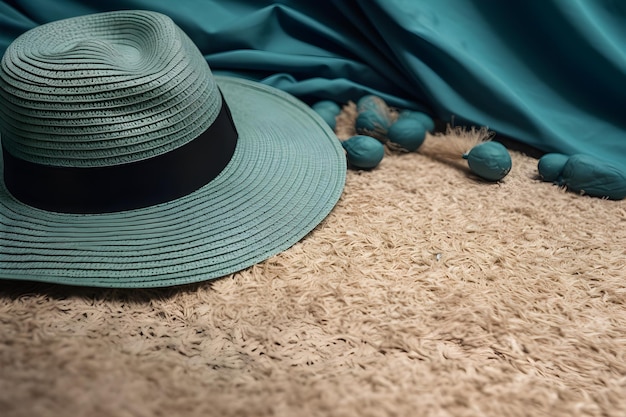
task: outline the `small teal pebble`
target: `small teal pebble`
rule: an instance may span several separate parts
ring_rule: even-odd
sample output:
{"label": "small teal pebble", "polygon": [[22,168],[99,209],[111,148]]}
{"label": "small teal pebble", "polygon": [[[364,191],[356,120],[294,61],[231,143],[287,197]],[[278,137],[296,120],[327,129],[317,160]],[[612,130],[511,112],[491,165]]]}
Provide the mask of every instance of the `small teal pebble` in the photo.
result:
{"label": "small teal pebble", "polygon": [[425,113],[417,111],[408,110],[404,110],[398,114],[398,119],[413,118],[421,121],[425,127],[426,131],[431,132],[435,129],[435,122],[430,116]]}
{"label": "small teal pebble", "polygon": [[385,101],[381,98],[377,96],[373,95],[366,95],[362,97],[357,101],[357,112],[363,112],[361,111],[371,110],[379,112],[387,112],[387,105]]}
{"label": "small teal pebble", "polygon": [[332,113],[339,114],[341,110],[341,108],[338,104],[333,101],[329,100],[322,100],[312,105],[313,110],[317,111],[319,110],[328,111]]}
{"label": "small teal pebble", "polygon": [[389,122],[388,118],[382,115],[376,111],[370,110],[366,110],[359,113],[355,122],[355,128],[358,133],[377,132],[386,131],[389,127]]}
{"label": "small teal pebble", "polygon": [[312,109],[333,129],[335,129],[336,125],[336,117],[340,114],[341,110],[340,106],[336,103],[332,101],[328,100],[324,100],[311,105]]}
{"label": "small teal pebble", "polygon": [[486,180],[493,181],[498,181],[505,177],[510,172],[512,165],[511,157],[505,146],[498,142],[488,141],[475,146],[467,153],[462,156],[467,159],[470,169],[473,173]]}
{"label": "small teal pebble", "polygon": [[569,190],[595,197],[606,198],[613,200],[620,200],[626,198],[626,172],[604,161],[585,154],[575,154],[568,159],[565,165],[561,176],[560,185],[565,185]]}
{"label": "small teal pebble", "polygon": [[317,114],[327,123],[330,128],[334,130],[336,126],[336,117],[337,115],[333,113],[326,110],[320,110],[322,111],[317,111]]}
{"label": "small teal pebble", "polygon": [[426,135],[426,129],[422,121],[409,116],[399,119],[391,125],[387,133],[387,137],[389,141],[397,145],[410,152],[417,150],[421,146],[425,139]]}
{"label": "small teal pebble", "polygon": [[346,151],[348,161],[351,166],[362,169],[371,169],[376,167],[382,160],[384,156],[384,145],[379,141],[373,137],[362,135],[356,135],[342,142],[342,146]]}
{"label": "small teal pebble", "polygon": [[556,153],[549,153],[544,155],[539,159],[538,164],[538,171],[543,181],[550,182],[554,182],[559,181],[563,170],[570,156],[564,154]]}

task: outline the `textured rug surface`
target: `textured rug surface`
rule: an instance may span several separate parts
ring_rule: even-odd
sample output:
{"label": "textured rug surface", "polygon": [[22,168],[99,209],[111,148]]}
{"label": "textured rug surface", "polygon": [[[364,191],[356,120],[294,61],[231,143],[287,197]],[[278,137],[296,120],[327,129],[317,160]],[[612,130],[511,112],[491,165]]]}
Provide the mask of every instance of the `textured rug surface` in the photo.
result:
{"label": "textured rug surface", "polygon": [[626,203],[578,196],[537,180],[536,160],[514,151],[512,172],[498,185],[473,179],[461,164],[445,163],[419,153],[388,155],[374,171],[350,171],[344,196],[329,218],[301,242],[284,253],[250,269],[216,281],[177,288],[145,290],[102,290],[0,281],[0,409],[3,416],[343,416],[587,416],[620,417],[626,415]]}

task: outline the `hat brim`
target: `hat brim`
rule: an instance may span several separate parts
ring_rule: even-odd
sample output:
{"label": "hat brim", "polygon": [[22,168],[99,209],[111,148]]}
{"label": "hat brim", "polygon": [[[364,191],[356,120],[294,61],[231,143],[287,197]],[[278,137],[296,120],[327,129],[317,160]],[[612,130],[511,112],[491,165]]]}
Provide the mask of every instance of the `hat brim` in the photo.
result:
{"label": "hat brim", "polygon": [[182,198],[152,207],[117,213],[80,215],[49,212],[22,204],[11,196],[0,180],[0,279],[25,280],[84,286],[115,287],[162,287],[215,279],[246,268],[289,248],[311,231],[328,215],[339,199],[345,183],[346,165],[344,153],[338,140],[328,126],[306,104],[279,90],[255,82],[217,75],[216,80],[231,110],[240,137],[233,158],[221,174],[202,188]]}

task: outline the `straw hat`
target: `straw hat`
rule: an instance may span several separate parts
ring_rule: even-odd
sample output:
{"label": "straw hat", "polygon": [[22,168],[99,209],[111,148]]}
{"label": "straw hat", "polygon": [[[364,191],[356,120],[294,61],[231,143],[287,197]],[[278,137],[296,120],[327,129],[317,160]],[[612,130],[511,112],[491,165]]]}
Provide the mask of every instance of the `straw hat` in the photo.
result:
{"label": "straw hat", "polygon": [[200,51],[173,21],[160,13],[144,11],[120,11],[76,17],[43,25],[21,35],[7,49],[0,67],[0,137],[2,144],[0,195],[0,279],[29,280],[73,285],[112,287],[151,287],[177,285],[220,277],[245,268],[283,251],[304,237],[329,214],[342,193],[346,172],[344,152],[332,131],[307,105],[276,89],[242,79],[213,76]]}

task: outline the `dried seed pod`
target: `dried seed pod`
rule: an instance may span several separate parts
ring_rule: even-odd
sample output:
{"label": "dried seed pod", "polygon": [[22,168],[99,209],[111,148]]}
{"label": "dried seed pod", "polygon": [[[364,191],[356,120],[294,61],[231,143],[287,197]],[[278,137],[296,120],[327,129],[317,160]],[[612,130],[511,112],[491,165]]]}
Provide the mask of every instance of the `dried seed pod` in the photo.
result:
{"label": "dried seed pod", "polygon": [[538,162],[538,168],[539,174],[544,181],[549,182],[556,182],[560,180],[564,167],[570,157],[567,155],[556,153],[548,153],[541,157]]}
{"label": "dried seed pod", "polygon": [[592,156],[584,154],[576,154],[569,157],[563,169],[561,176],[560,185],[565,185],[569,190],[595,197],[607,198],[613,200],[620,200],[626,198],[626,172],[618,168]]}
{"label": "dried seed pod", "polygon": [[375,111],[379,113],[384,113],[386,114],[390,111],[385,101],[381,98],[377,96],[373,95],[366,95],[357,100],[357,111],[360,112],[364,111],[369,110]]}
{"label": "dried seed pod", "polygon": [[402,110],[398,115],[398,120],[406,118],[410,118],[415,119],[421,121],[425,128],[427,132],[432,132],[435,127],[435,122],[430,116],[425,113],[417,111],[409,110]]}
{"label": "dried seed pod", "polygon": [[390,126],[387,133],[387,137],[391,145],[396,145],[393,147],[398,147],[409,152],[417,150],[421,146],[425,139],[427,130],[422,121],[411,116],[405,116],[407,117],[400,118]]}
{"label": "dried seed pod", "polygon": [[336,126],[336,118],[341,111],[341,107],[336,103],[332,101],[328,100],[324,100],[316,103],[311,106],[314,111],[323,118],[328,125],[334,130]]}
{"label": "dried seed pod", "polygon": [[389,120],[385,117],[374,111],[370,110],[366,110],[358,114],[355,123],[355,127],[357,134],[369,136],[375,138],[384,143],[387,142],[387,134],[389,126]]}
{"label": "dried seed pod", "polygon": [[493,181],[498,181],[505,177],[510,172],[512,165],[512,161],[509,153],[505,146],[498,142],[488,141],[475,146],[467,153],[462,156],[467,160],[470,169],[473,173],[486,180]]}
{"label": "dried seed pod", "polygon": [[342,142],[342,145],[346,151],[348,161],[352,167],[363,169],[371,169],[377,166],[382,160],[384,156],[384,145],[379,141],[369,136],[361,135],[356,135]]}

